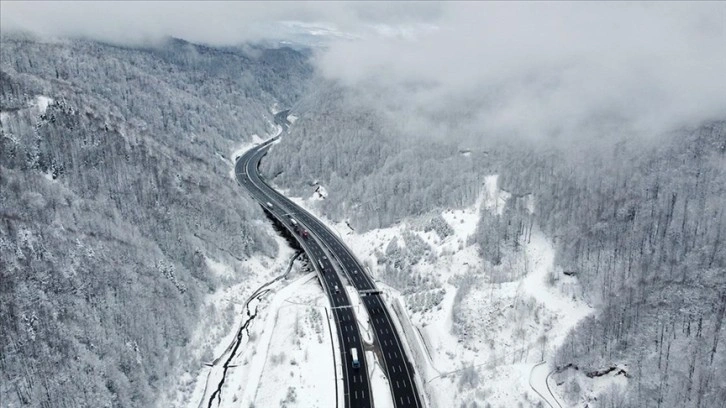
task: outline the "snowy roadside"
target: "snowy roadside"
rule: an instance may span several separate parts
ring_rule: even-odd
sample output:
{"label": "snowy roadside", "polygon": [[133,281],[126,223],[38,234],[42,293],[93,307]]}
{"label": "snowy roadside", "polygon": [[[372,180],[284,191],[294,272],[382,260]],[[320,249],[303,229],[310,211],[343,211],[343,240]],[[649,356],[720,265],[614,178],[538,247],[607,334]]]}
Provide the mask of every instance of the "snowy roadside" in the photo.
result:
{"label": "snowy roadside", "polygon": [[313,273],[307,273],[264,300],[259,313],[262,320],[250,329],[249,340],[244,350],[235,359],[237,367],[223,395],[218,407],[279,406],[284,404],[289,407],[326,407],[335,405],[335,371],[333,363],[331,337],[325,317],[327,302]]}
{"label": "snowy roadside", "polygon": [[206,257],[207,265],[224,281],[230,284],[205,297],[202,315],[206,316],[190,341],[189,349],[195,351],[194,360],[187,366],[187,370],[178,379],[175,386],[163,395],[158,406],[197,407],[203,397],[212,364],[220,360],[233,342],[239,328],[247,317],[247,313],[244,307],[245,302],[257,288],[283,273],[288,268],[288,263],[294,252],[281,237],[275,237],[280,250],[276,257],[255,256],[242,262],[232,259],[218,261]]}
{"label": "snowy roadside", "polygon": [[[421,370],[432,406],[446,407],[472,401],[507,407],[519,404],[533,405],[542,400],[530,386],[530,379],[537,390],[547,390],[546,379],[552,367],[542,363],[544,376],[533,370],[542,360],[551,361],[556,349],[580,320],[593,311],[579,296],[578,281],[573,277],[550,278],[555,271],[553,243],[535,227],[530,238],[519,253],[507,255],[503,263],[515,278],[498,284],[486,278],[491,265],[481,257],[477,247],[469,238],[475,233],[481,209],[500,214],[510,196],[497,188],[497,175],[486,177],[481,196],[472,207],[444,211],[441,215],[454,232],[442,239],[435,231],[424,231],[417,220],[408,220],[388,228],[372,230],[361,234],[351,229],[345,221],[335,222],[319,215],[317,202],[323,199],[318,192],[311,192],[310,198],[291,198],[298,204],[315,214],[342,238],[364,264],[385,294],[389,304],[400,300],[412,324],[415,335],[407,334],[413,353],[423,355],[415,363],[426,366]],[[414,233],[428,245],[434,256],[423,256],[407,273],[420,283],[418,291],[404,293],[386,270],[385,258],[392,241],[402,249],[407,245],[406,234]],[[528,197],[527,208],[534,210],[534,199]],[[461,290],[465,286],[471,286],[474,290]]]}
{"label": "snowy roadside", "polygon": [[[229,174],[232,179],[236,181],[235,166],[237,159],[250,149],[265,142],[271,138],[277,137],[281,135],[283,131],[283,127],[272,122],[266,118],[268,124],[274,131],[270,133],[266,134],[264,138],[256,134],[251,135],[250,140],[236,145],[229,153],[229,157],[219,152],[216,153],[216,156],[225,163],[231,166]],[[273,115],[279,111],[276,105],[271,108]]]}
{"label": "snowy roadside", "polygon": [[[199,330],[195,345],[203,338],[209,345],[216,344],[212,360],[206,362],[211,366],[201,366],[197,372],[187,372],[179,382],[179,388],[169,394],[158,406],[215,407],[223,408],[245,406],[329,407],[335,406],[337,378],[333,353],[337,344],[334,324],[328,324],[329,306],[314,273],[307,272],[301,261],[296,261],[288,279],[283,279],[266,286],[261,296],[251,301],[249,307],[254,317],[245,328],[235,355],[230,354],[240,325],[251,317],[244,311],[236,312],[234,325],[209,326]],[[211,302],[233,302],[236,310],[240,308],[246,296],[250,295],[270,278],[285,272],[290,257],[278,256],[272,265],[267,265],[270,273],[262,274],[243,288],[238,285],[231,286],[213,298]],[[224,372],[223,364],[229,361],[221,392],[215,392]],[[293,255],[289,248],[283,252],[287,255]]]}

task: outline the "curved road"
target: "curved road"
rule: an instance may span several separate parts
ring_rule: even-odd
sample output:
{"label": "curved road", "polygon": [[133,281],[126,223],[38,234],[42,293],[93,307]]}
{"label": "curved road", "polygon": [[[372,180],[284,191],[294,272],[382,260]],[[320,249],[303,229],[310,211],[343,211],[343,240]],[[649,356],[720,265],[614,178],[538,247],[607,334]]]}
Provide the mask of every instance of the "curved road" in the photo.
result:
{"label": "curved road", "polygon": [[[371,392],[359,330],[351,303],[344,289],[341,278],[334,268],[329,255],[336,260],[340,268],[358,292],[368,312],[378,348],[382,357],[395,407],[421,407],[422,403],[414,379],[414,371],[391,319],[390,313],[381,298],[381,294],[358,260],[343,242],[319,220],[265,183],[258,172],[259,162],[276,139],[276,137],[251,149],[236,160],[235,171],[237,179],[263,207],[286,226],[301,244],[316,269],[333,308],[342,356],[346,407],[372,407]],[[292,217],[309,231],[309,238],[304,238],[297,234],[291,222]],[[360,359],[360,368],[353,368],[349,352],[352,347],[357,348]]]}
{"label": "curved road", "polygon": [[[248,151],[236,161],[235,171],[237,179],[263,207],[290,230],[304,249],[315,268],[321,281],[323,288],[330,300],[336,324],[342,364],[345,402],[345,407],[373,407],[372,396],[367,373],[367,366],[363,354],[361,338],[350,301],[338,276],[334,271],[332,262],[327,257],[318,243],[312,236],[305,239],[294,233],[294,229],[288,216],[289,212],[272,192],[274,191],[261,180],[257,171],[257,167],[261,158],[265,154],[271,140]],[[350,348],[357,348],[360,359],[360,367],[356,368],[352,367],[352,360],[350,356]]]}

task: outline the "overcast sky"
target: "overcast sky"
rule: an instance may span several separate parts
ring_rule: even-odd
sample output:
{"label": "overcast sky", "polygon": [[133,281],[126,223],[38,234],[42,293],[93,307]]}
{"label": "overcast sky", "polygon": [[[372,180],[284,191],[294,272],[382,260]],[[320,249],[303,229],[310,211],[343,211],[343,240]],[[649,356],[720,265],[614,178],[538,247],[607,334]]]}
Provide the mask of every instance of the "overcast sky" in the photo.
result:
{"label": "overcast sky", "polygon": [[217,1],[196,2],[192,1],[134,1],[128,2],[118,1],[2,1],[2,12],[0,18],[3,29],[22,29],[49,36],[85,36],[106,41],[129,44],[144,43],[166,36],[173,36],[193,42],[215,45],[233,45],[241,42],[266,38],[283,38],[291,34],[281,29],[293,22],[312,24],[349,37],[375,33],[380,25],[406,27],[437,20],[443,14],[443,5],[431,2],[410,3],[342,2],[291,2],[277,1],[263,2]]}
{"label": "overcast sky", "polygon": [[207,44],[226,45],[264,38],[287,39],[307,32],[309,37],[325,39],[327,47],[316,55],[316,63],[322,74],[358,89],[367,89],[369,100],[408,118],[405,124],[412,131],[452,132],[451,123],[462,124],[459,115],[465,114],[468,132],[531,135],[575,134],[615,122],[628,131],[652,133],[716,118],[726,119],[726,2],[688,3],[555,2],[513,3],[474,2],[456,3],[348,3],[146,2],[112,3],[2,2],[0,20],[3,30],[24,29],[48,36],[80,36],[131,44],[150,41],[169,35]]}

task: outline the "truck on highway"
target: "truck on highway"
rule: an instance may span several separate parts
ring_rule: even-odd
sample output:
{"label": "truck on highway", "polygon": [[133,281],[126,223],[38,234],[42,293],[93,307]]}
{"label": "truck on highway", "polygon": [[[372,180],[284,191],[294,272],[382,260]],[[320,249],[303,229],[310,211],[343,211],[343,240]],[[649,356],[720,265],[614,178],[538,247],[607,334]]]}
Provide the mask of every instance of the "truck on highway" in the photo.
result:
{"label": "truck on highway", "polygon": [[356,349],[355,347],[350,349],[352,362],[352,367],[355,368],[359,368],[360,366],[360,364],[358,356],[357,347]]}

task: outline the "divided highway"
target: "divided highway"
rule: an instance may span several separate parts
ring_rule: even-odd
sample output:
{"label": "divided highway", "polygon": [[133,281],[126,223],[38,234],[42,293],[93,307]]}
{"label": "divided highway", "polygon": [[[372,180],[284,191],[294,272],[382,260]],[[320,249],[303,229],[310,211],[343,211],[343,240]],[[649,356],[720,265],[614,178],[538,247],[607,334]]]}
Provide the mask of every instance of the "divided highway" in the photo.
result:
{"label": "divided highway", "polygon": [[[252,149],[236,160],[235,172],[237,179],[263,207],[290,230],[304,249],[315,268],[331,304],[336,325],[342,362],[345,406],[353,408],[365,408],[373,406],[371,390],[367,373],[368,368],[365,360],[360,333],[350,301],[341,281],[332,264],[314,237],[303,238],[295,232],[290,215],[292,214],[279,199],[279,194],[275,195],[273,190],[262,181],[257,171],[257,165],[272,141],[268,142]],[[350,353],[352,348],[357,348],[359,355],[359,367],[354,367]]]}
{"label": "divided highway", "polygon": [[[333,257],[352,285],[356,288],[369,315],[379,353],[382,357],[395,407],[423,407],[414,378],[413,367],[405,352],[400,338],[392,322],[390,313],[373,281],[349,248],[319,220],[265,183],[259,174],[258,169],[260,161],[276,138],[253,148],[237,159],[235,170],[237,179],[261,205],[290,230],[303,247],[316,269],[333,308],[343,362],[344,392],[347,407],[368,407],[373,406],[365,359],[355,315],[341,279],[328,256]],[[351,348],[357,348],[360,359],[360,367],[353,367],[350,352]],[[301,230],[293,225],[293,219],[308,231],[309,237],[302,237]]]}

